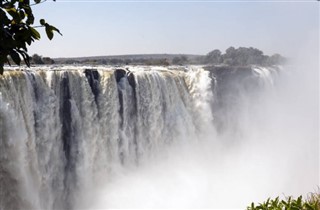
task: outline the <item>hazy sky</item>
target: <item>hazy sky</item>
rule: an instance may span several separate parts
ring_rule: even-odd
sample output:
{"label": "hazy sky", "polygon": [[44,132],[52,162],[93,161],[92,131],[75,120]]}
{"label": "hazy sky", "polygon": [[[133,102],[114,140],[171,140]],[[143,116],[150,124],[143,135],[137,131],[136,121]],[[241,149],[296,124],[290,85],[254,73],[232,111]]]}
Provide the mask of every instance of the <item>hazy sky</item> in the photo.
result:
{"label": "hazy sky", "polygon": [[34,7],[35,18],[45,18],[48,22],[61,30],[63,36],[56,35],[52,41],[48,41],[42,29],[42,40],[31,45],[30,54],[37,53],[44,56],[57,57],[68,57],[131,54],[158,53],[172,53],[205,54],[214,49],[219,49],[223,51],[230,46],[256,47],[262,50],[267,54],[280,53],[286,56],[291,56],[303,48],[306,43],[313,46],[316,52],[319,48],[319,4],[316,0],[288,1],[167,1],[160,0],[154,1],[110,1],[106,0],[96,1],[58,0],[54,2],[49,1]]}

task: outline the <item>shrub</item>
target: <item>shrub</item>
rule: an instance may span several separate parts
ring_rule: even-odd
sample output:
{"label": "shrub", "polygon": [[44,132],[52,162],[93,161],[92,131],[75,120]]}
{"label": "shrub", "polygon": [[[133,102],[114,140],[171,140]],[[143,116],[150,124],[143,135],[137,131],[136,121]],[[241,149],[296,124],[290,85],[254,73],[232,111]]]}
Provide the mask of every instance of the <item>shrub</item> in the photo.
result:
{"label": "shrub", "polygon": [[281,200],[277,197],[274,199],[269,198],[264,202],[257,205],[255,203],[251,203],[251,205],[247,207],[247,210],[320,210],[320,194],[319,192],[317,193],[310,193],[310,195],[305,199],[304,200],[302,196],[300,196],[296,199],[290,196],[285,199]]}

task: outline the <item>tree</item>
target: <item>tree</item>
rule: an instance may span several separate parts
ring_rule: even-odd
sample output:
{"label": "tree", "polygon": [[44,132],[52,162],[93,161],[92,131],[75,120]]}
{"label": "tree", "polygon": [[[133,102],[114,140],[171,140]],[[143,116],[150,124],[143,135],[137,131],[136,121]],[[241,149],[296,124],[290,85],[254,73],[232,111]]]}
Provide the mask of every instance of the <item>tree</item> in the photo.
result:
{"label": "tree", "polygon": [[55,63],[54,60],[49,57],[43,57],[42,60],[44,64],[54,64]]}
{"label": "tree", "polygon": [[268,61],[267,61],[269,65],[271,65],[282,64],[286,62],[286,59],[279,54],[275,54],[268,58]]}
{"label": "tree", "polygon": [[205,57],[205,63],[218,64],[220,64],[222,61],[221,51],[217,49],[214,50],[208,53]]}
{"label": "tree", "polygon": [[231,47],[228,48],[223,56],[223,63],[229,65],[235,65],[236,63],[235,58],[236,60],[236,50],[235,48],[231,46]]}
{"label": "tree", "polygon": [[186,56],[182,55],[183,56],[175,57],[172,59],[172,64],[177,65],[182,65],[188,62],[188,58]]}
{"label": "tree", "polygon": [[36,28],[40,27],[44,27],[48,38],[51,40],[56,32],[62,35],[59,30],[55,27],[49,24],[43,19],[40,20],[40,25],[35,27],[34,22],[34,16],[31,7],[44,2],[48,0],[33,0],[31,4],[29,0],[0,0],[0,74],[3,74],[4,68],[4,64],[7,63],[11,65],[9,60],[11,60],[18,65],[22,64],[21,63],[21,57],[25,64],[30,68],[30,57],[28,54],[27,44],[29,46],[36,40],[40,40],[40,35]]}
{"label": "tree", "polygon": [[37,54],[34,54],[31,59],[34,64],[44,64],[43,59],[42,61],[42,57]]}
{"label": "tree", "polygon": [[236,48],[231,46],[232,47],[227,48],[224,54],[222,54],[220,50],[217,49],[210,52],[206,55],[201,58],[203,59],[196,62],[204,64],[223,64],[231,66],[239,66],[260,65],[264,66],[284,64],[287,60],[286,58],[278,54],[275,54],[271,56],[265,55],[264,55],[263,51],[260,50],[256,48],[250,47],[242,47]]}

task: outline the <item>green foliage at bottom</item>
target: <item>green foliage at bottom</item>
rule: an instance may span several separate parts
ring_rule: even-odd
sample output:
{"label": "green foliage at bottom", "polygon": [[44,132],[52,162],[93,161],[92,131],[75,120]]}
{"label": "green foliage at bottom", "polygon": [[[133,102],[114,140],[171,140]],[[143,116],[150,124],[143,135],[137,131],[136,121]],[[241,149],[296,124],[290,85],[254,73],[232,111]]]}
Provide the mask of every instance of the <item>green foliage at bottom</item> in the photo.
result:
{"label": "green foliage at bottom", "polygon": [[247,207],[247,210],[320,210],[320,193],[312,193],[305,199],[304,200],[302,196],[300,196],[296,199],[292,197],[289,197],[285,199],[281,200],[277,197],[274,199],[269,198],[265,201],[256,205],[255,203],[251,203],[251,205]]}

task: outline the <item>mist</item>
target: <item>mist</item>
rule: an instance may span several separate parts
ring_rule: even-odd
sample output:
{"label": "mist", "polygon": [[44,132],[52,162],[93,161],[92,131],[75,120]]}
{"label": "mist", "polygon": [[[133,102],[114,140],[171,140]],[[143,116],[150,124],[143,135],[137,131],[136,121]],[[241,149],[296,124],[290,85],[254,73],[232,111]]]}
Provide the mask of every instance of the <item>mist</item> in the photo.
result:
{"label": "mist", "polygon": [[99,189],[92,189],[88,191],[88,199],[84,202],[79,202],[79,205],[94,209],[101,208],[244,208],[252,202],[261,202],[269,197],[306,196],[311,192],[315,192],[319,184],[319,114],[318,63],[317,59],[313,59],[318,53],[312,54],[310,50],[308,54],[303,54],[305,58],[296,59],[281,69],[265,87],[254,94],[240,98],[237,102],[238,108],[233,120],[237,121],[238,131],[231,129],[222,134],[216,131],[215,127],[207,128],[202,134],[197,141],[188,141],[175,143],[144,161],[137,166],[120,169],[114,174],[99,184]]}

